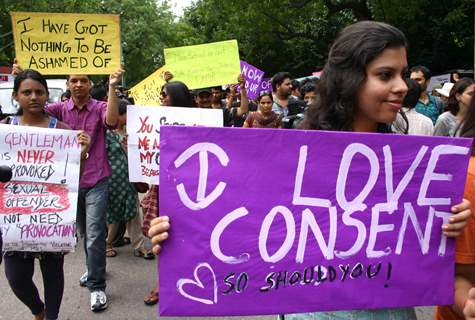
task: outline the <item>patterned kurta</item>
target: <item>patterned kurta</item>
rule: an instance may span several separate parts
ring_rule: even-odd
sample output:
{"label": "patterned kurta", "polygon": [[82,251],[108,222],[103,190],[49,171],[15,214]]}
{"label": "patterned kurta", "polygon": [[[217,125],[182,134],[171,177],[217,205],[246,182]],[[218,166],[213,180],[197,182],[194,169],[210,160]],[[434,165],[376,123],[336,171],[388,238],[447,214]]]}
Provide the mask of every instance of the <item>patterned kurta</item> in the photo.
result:
{"label": "patterned kurta", "polygon": [[122,221],[126,221],[135,217],[138,212],[138,197],[137,192],[133,184],[129,182],[128,167],[127,157],[125,152],[122,148],[120,141],[122,141],[123,136],[115,131],[108,130],[106,136],[106,145],[109,162],[112,169],[112,174],[109,180],[109,200],[107,208],[107,224],[113,224]]}
{"label": "patterned kurta", "polygon": [[143,210],[144,217],[143,218],[142,231],[144,235],[148,237],[148,233],[151,223],[154,218],[158,217],[158,201],[159,185],[151,185],[150,189],[144,197],[141,202],[141,206]]}

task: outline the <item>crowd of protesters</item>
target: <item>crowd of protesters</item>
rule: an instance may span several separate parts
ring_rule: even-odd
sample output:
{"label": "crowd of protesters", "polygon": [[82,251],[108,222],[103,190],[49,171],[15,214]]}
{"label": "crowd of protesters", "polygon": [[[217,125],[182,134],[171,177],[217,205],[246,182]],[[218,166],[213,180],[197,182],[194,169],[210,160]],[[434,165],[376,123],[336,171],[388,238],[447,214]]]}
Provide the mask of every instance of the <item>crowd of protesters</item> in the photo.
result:
{"label": "crowd of protesters", "polygon": [[[298,129],[475,137],[475,81],[469,78],[458,78],[431,93],[426,91],[431,77],[428,67],[418,66],[407,69],[407,40],[401,31],[390,25],[374,22],[360,22],[343,29],[332,46],[320,79],[309,78],[299,82],[286,72],[277,72],[271,79],[272,92],[262,91],[254,101],[247,97],[244,77],[239,75],[236,84],[190,91],[184,82],[174,81],[172,73],[165,73],[166,84],[160,89],[160,104],[164,106],[223,109],[223,124],[227,127]],[[124,70],[117,70],[104,85],[93,85],[87,75],[70,75],[67,80],[68,90],[57,103],[47,104],[47,85],[41,74],[14,64],[15,84],[13,96],[20,106],[20,114],[7,117],[3,123],[79,130],[82,144],[82,165],[77,215],[77,228],[84,241],[86,271],[82,276],[78,275],[80,285],[88,288],[91,293],[90,307],[93,312],[108,308],[105,277],[106,259],[117,256],[116,246],[132,243],[134,256],[152,260],[166,244],[171,223],[169,217],[160,215],[158,203],[158,186],[131,183],[128,178],[126,119],[127,105],[134,103],[127,90],[118,84]],[[6,275],[13,292],[31,311],[35,319],[58,319],[64,284],[63,270],[64,254],[5,252]],[[447,236],[457,238],[455,287],[455,305],[438,307],[436,318],[441,319],[462,319],[475,316],[475,262],[475,222],[470,203],[475,203],[475,157],[471,157],[464,200],[453,207],[453,216],[441,231]],[[286,315],[286,319],[417,319],[413,308],[402,308]],[[33,282],[32,260],[41,256],[41,269],[45,283],[45,304],[41,300]],[[144,298],[145,305],[153,305],[159,302],[159,285]]]}

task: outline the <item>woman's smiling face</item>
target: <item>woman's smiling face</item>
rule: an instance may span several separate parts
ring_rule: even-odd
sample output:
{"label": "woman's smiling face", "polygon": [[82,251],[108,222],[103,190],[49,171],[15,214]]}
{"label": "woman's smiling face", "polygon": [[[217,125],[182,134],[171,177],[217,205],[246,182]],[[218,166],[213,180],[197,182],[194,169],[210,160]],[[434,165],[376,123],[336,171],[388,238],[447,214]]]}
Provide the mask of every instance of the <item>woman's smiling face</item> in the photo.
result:
{"label": "woman's smiling face", "polygon": [[402,102],[407,92],[407,86],[404,80],[404,75],[407,69],[406,49],[403,47],[396,48],[387,48],[366,66],[366,79],[358,91],[357,98],[357,102],[353,124],[353,128],[359,128],[362,124],[371,125],[377,125],[379,123],[390,123],[394,121],[398,112],[402,106]]}

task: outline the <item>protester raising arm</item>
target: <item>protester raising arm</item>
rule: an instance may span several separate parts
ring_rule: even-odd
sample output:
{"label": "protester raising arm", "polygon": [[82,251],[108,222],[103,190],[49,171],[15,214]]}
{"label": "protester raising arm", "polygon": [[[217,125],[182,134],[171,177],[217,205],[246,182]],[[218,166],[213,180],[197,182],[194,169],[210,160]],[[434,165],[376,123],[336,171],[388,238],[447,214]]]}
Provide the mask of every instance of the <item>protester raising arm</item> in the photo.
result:
{"label": "protester raising arm", "polygon": [[[249,101],[247,96],[247,92],[245,86],[245,78],[243,74],[239,74],[237,78],[238,82],[237,84],[233,84],[229,86],[229,91],[230,89],[229,95],[226,99],[226,108],[228,109],[232,109],[233,107],[234,102],[237,95],[236,89],[238,85],[239,86],[241,91],[241,108],[244,107],[243,111],[245,111],[238,115],[240,116],[248,111]],[[248,105],[243,105],[243,103],[245,103]]]}
{"label": "protester raising arm", "polygon": [[228,109],[232,109],[236,96],[236,84],[231,84],[229,87],[229,93],[226,98],[226,108]]}
{"label": "protester raising arm", "polygon": [[163,79],[168,83],[169,82],[173,79],[173,74],[169,71],[165,71],[163,75]]}
{"label": "protester raising arm", "polygon": [[109,90],[106,113],[106,124],[111,127],[115,127],[117,124],[119,114],[118,111],[118,98],[115,92],[115,88],[119,83],[123,74],[124,70],[120,69],[115,72],[109,76]]}
{"label": "protester raising arm", "polygon": [[18,64],[18,62],[16,58],[15,58],[12,66],[12,70],[11,74],[14,76],[18,75],[19,73],[23,71],[21,67]]}
{"label": "protester raising arm", "polygon": [[226,98],[226,109],[232,110],[234,109],[236,110],[234,116],[239,117],[248,112],[249,110],[249,98],[247,97],[246,86],[246,80],[243,74],[239,74],[238,79],[238,85],[241,90],[241,99],[239,107],[233,109],[234,100],[236,97],[236,85],[232,84],[229,88],[230,92],[229,93],[229,97]]}
{"label": "protester raising arm", "polygon": [[[119,83],[121,79],[124,70],[120,69],[115,72],[109,76],[109,91],[107,105],[106,118],[106,122],[108,126],[115,127],[117,123],[118,115],[118,98],[116,94],[112,94],[115,92],[115,88]],[[16,58],[12,67],[12,74],[15,75],[19,74],[23,70],[18,64]]]}
{"label": "protester raising arm", "polygon": [[236,112],[236,116],[238,116],[239,117],[248,112],[249,108],[249,102],[245,86],[245,78],[243,74],[238,75],[238,82],[240,87],[240,91],[241,97],[240,105]]}

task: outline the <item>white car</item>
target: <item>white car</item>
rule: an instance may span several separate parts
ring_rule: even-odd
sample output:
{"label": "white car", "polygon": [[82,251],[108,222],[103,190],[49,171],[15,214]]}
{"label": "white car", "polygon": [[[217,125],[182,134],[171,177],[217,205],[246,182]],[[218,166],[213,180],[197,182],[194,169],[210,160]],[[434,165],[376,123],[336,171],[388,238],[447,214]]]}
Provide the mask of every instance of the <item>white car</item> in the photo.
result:
{"label": "white car", "polygon": [[[18,103],[12,98],[13,86],[13,81],[6,82],[0,82],[0,98],[1,114],[16,114],[19,108]],[[47,79],[49,95],[48,103],[60,101],[61,95],[65,92],[67,88],[66,83],[66,79]]]}

